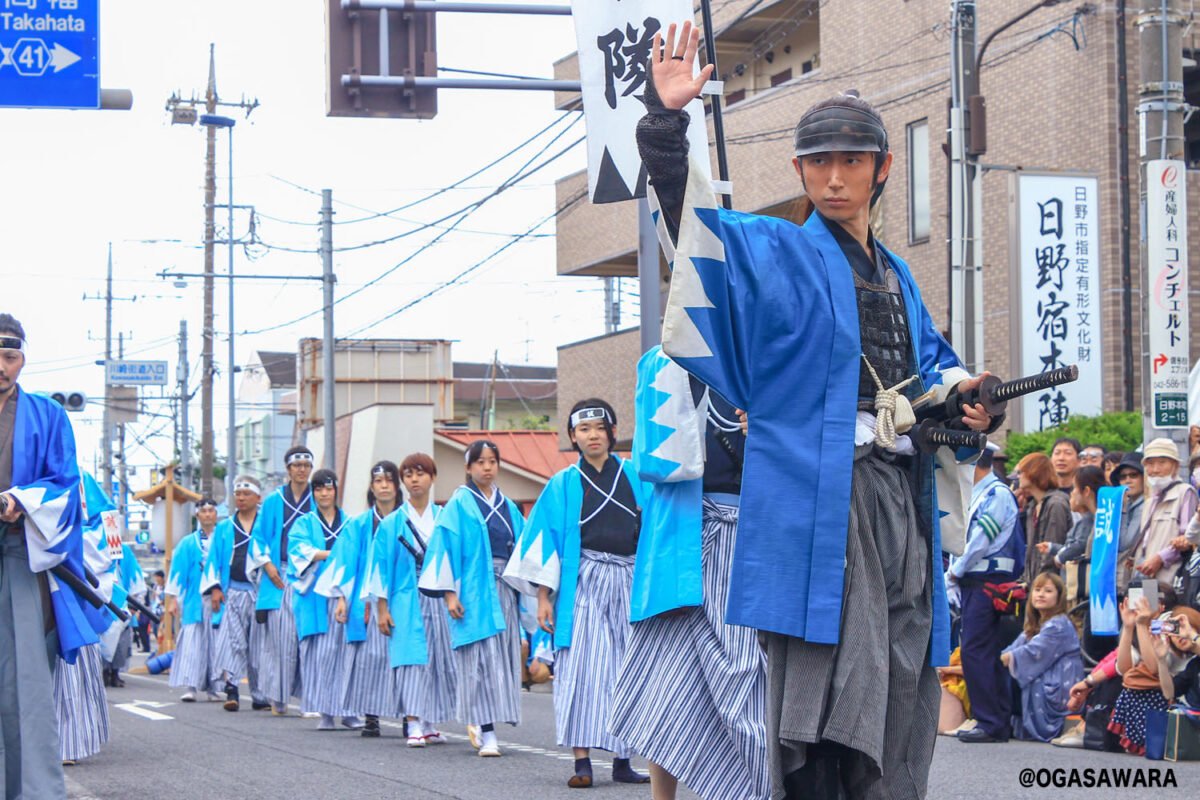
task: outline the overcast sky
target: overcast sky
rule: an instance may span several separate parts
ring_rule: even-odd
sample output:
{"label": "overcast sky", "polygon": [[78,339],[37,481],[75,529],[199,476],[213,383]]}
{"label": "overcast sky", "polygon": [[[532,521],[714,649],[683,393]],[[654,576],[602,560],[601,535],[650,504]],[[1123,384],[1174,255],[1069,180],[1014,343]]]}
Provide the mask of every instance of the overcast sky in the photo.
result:
{"label": "overcast sky", "polygon": [[[31,346],[22,384],[29,390],[78,388],[101,397],[104,314],[103,294],[107,243],[112,242],[116,297],[138,299],[114,305],[114,330],[127,334],[126,357],[168,359],[174,375],[179,320],[188,319],[193,376],[199,363],[202,297],[199,279],[180,288],[155,276],[162,269],[202,270],[204,129],[171,125],[163,104],[174,91],[203,96],[210,41],[216,45],[218,89],[223,99],[258,98],[262,106],[240,121],[234,131],[234,203],[254,205],[260,214],[258,234],[269,245],[315,250],[320,231],[267,218],[316,223],[321,198],[303,189],[332,188],[339,223],[395,208],[459,180],[559,119],[559,123],[534,144],[458,189],[391,217],[334,226],[335,248],[391,237],[474,202],[510,176],[578,116],[554,111],[550,92],[442,91],[436,120],[422,121],[325,118],[325,4],[319,0],[209,0],[203,3],[112,0],[101,3],[101,84],[133,90],[133,111],[0,110],[4,139],[0,224],[6,297],[2,307],[23,321]],[[553,180],[586,166],[581,144],[524,183],[491,201],[425,252],[336,309],[337,336],[453,339],[455,360],[488,360],[495,347],[505,363],[555,364],[556,346],[603,332],[600,280],[556,277],[552,236],[522,241],[457,285],[368,330],[359,330],[479,261],[517,234],[554,213]],[[552,62],[575,49],[571,18],[445,14],[438,19],[440,66],[551,77]],[[319,281],[239,282],[233,328],[239,332],[272,328],[320,309]],[[335,254],[338,298],[362,286],[444,231],[429,229],[384,245]],[[294,350],[299,338],[322,335],[318,313],[282,328],[235,337],[238,364],[246,364],[256,349]],[[271,274],[318,274],[319,256],[256,247],[253,262],[238,249],[235,270]],[[170,456],[171,419],[159,416],[132,427],[130,443],[162,429],[169,438],[147,438],[148,449],[131,449],[130,463],[142,468]],[[91,468],[101,409],[74,416],[82,463]],[[224,444],[226,339],[217,339],[217,441]],[[227,146],[223,132],[218,135],[218,203],[226,200]],[[218,281],[216,327],[228,330],[226,284]],[[585,133],[580,120],[544,153],[553,154]],[[631,297],[625,304],[625,324],[637,323]],[[239,211],[235,233],[245,235],[248,216]],[[226,270],[226,248],[217,248],[217,271]],[[198,433],[199,395],[190,417]],[[166,404],[150,403],[147,408],[166,413]],[[537,232],[553,234],[552,221]],[[218,236],[225,236],[221,209]]]}

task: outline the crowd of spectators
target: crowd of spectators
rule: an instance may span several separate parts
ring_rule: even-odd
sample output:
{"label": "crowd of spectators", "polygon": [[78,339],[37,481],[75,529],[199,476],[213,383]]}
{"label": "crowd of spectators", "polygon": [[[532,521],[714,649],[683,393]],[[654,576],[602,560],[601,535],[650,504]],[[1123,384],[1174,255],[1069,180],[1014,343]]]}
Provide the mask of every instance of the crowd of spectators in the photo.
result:
{"label": "crowd of spectators", "polygon": [[[1172,708],[1200,712],[1200,500],[1200,429],[1193,428],[1186,461],[1173,440],[1158,437],[1132,452],[1111,452],[1099,444],[1081,445],[1075,438],[1059,438],[1048,453],[1025,454],[1011,474],[1002,473],[1002,459],[989,452],[977,467],[966,553],[947,560],[947,593],[959,611],[959,642],[951,667],[941,670],[944,693],[940,730],[965,742],[1003,742],[1011,738],[1145,755],[1148,729],[1157,714]],[[1123,486],[1117,541],[1116,588],[1120,619],[1119,636],[1094,636],[1089,625],[1088,581],[1101,489]]]}

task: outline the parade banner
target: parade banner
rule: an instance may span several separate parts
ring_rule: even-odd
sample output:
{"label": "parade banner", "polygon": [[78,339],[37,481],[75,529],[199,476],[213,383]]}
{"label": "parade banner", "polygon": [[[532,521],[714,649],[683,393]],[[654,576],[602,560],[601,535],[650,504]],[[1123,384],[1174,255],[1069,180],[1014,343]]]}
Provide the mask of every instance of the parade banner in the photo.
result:
{"label": "parade banner", "polygon": [[[647,176],[639,155],[635,139],[636,123],[646,112],[642,102],[654,35],[660,31],[665,42],[668,26],[694,19],[691,0],[572,0],[572,13],[577,36],[578,58],[587,135],[589,196],[593,203],[619,202],[645,196]],[[685,108],[691,119],[688,132],[691,153],[701,154],[709,152],[703,103],[697,98]],[[708,167],[709,159],[700,157],[699,162]]]}
{"label": "parade banner", "polygon": [[1118,613],[1116,593],[1116,576],[1120,523],[1126,486],[1116,487],[1101,487],[1097,492],[1097,509],[1095,520],[1089,582],[1090,628],[1093,635],[1116,635],[1120,633],[1120,621]]}
{"label": "parade banner", "polygon": [[1188,278],[1186,164],[1181,160],[1151,160],[1146,166],[1147,209],[1148,297],[1146,322],[1149,338],[1150,399],[1155,428],[1188,428],[1189,355]]}
{"label": "parade banner", "polygon": [[113,510],[101,512],[102,525],[105,536],[105,543],[107,547],[107,554],[111,560],[119,560],[123,558],[123,550],[122,546],[124,527],[124,518],[118,511]]}
{"label": "parade banner", "polygon": [[1024,397],[1021,406],[1021,427],[1025,432],[1038,431],[1064,423],[1071,414],[1095,415],[1102,412],[1100,313],[1100,259],[1097,178],[1084,176],[1021,174],[1017,179],[1017,213],[1019,234],[1017,246],[1019,301],[1020,374],[1031,375],[1074,364],[1080,368],[1078,381]]}

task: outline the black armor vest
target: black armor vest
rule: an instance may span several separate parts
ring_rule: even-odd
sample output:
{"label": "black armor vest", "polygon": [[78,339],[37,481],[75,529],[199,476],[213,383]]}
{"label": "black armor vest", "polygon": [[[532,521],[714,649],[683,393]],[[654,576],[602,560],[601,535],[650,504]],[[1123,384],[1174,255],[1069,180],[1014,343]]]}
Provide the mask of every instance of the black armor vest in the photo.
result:
{"label": "black armor vest", "polygon": [[[898,291],[890,291],[888,287],[872,285],[855,275],[856,292],[860,326],[861,351],[874,369],[885,389],[891,388],[909,378],[913,373],[911,363],[911,339],[906,310],[902,294]],[[871,403],[879,389],[866,366],[862,364],[860,370],[859,399]],[[895,282],[893,275],[889,270],[888,284]]]}

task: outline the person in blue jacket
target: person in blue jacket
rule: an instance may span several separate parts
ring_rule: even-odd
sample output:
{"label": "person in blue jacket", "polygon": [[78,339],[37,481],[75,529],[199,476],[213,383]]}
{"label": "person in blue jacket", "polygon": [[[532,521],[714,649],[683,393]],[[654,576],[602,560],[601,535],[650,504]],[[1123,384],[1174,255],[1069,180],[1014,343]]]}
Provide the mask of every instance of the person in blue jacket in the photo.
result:
{"label": "person in blue jacket", "polygon": [[195,505],[196,529],[177,544],[172,554],[170,572],[164,594],[176,604],[181,625],[170,669],[169,686],[186,688],[180,702],[196,702],[198,692],[204,692],[209,700],[218,699],[219,684],[212,680],[212,663],[215,649],[212,620],[213,607],[201,594],[200,586],[217,519],[217,505],[211,497],[204,497]]}
{"label": "person in blue jacket", "polygon": [[555,656],[554,698],[558,744],[574,748],[575,774],[567,781],[570,788],[588,788],[594,783],[589,748],[597,747],[614,753],[613,781],[644,784],[650,779],[633,771],[628,761],[634,750],[607,730],[609,707],[630,634],[630,600],[641,518],[651,488],[638,477],[632,463],[615,455],[617,415],[609,403],[596,397],[576,402],[568,418],[568,435],[580,459],[551,478],[534,507],[505,573],[537,585],[539,627],[554,636]]}

